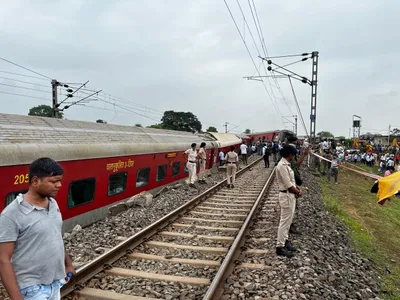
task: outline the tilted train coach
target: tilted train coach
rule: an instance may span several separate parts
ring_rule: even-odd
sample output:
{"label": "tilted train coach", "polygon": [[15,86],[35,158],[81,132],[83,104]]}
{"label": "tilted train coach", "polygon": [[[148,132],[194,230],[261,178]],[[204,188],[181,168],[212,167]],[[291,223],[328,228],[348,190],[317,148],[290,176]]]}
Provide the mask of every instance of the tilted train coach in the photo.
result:
{"label": "tilted train coach", "polygon": [[64,219],[64,230],[67,231],[77,224],[85,226],[105,217],[109,206],[146,190],[153,190],[188,176],[183,155],[184,151],[194,142],[199,146],[202,141],[206,142],[208,151],[207,169],[213,168],[217,159],[218,149],[228,150],[232,145],[239,146],[242,140],[233,134],[218,133],[212,134],[194,134],[185,132],[95,123],[49,118],[4,114],[0,114],[0,212],[20,193],[25,193],[29,187],[28,169],[31,162],[40,157],[51,157],[61,164],[65,172],[60,190],[56,198]]}

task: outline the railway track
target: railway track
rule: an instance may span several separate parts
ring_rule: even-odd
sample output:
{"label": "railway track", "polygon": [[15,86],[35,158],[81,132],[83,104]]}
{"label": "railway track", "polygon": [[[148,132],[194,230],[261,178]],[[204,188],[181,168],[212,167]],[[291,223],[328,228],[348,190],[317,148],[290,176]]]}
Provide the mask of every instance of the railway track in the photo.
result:
{"label": "railway track", "polygon": [[106,249],[105,253],[80,269],[77,273],[61,291],[63,297],[69,298],[98,299],[122,299],[126,300],[149,299],[218,299],[224,291],[224,284],[235,264],[250,228],[265,196],[270,188],[275,170],[265,169],[260,158],[240,171],[234,189],[226,189],[226,181],[221,182],[146,228],[130,237],[115,237],[123,242],[111,249]]}

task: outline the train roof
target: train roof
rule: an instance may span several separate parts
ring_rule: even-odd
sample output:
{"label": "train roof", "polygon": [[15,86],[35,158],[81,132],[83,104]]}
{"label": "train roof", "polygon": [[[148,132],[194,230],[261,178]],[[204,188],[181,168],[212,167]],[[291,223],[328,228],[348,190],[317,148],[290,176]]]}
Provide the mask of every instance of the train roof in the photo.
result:
{"label": "train roof", "polygon": [[[190,147],[193,142],[199,143],[205,141],[208,147],[220,147],[220,143],[212,135],[204,134],[194,134],[187,132],[108,124],[51,118],[4,114],[0,114],[0,166],[27,164],[39,157],[48,156],[60,161],[131,155],[166,152],[182,151]],[[234,136],[230,143],[235,144],[238,137]]]}
{"label": "train roof", "polygon": [[219,133],[209,132],[208,134],[210,135],[218,141],[218,147],[224,147],[232,145],[239,143],[241,143],[242,140],[234,134],[226,133]]}

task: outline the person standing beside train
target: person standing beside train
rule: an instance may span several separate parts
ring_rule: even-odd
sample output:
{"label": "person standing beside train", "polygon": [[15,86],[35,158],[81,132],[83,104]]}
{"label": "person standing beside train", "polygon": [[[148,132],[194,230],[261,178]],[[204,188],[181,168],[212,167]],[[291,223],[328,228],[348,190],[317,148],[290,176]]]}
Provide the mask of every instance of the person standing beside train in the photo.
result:
{"label": "person standing beside train", "polygon": [[223,149],[219,149],[219,157],[220,163],[219,161],[219,166],[223,166],[224,165],[225,155],[223,151],[221,150]]}
{"label": "person standing beside train", "polygon": [[198,152],[197,157],[199,159],[199,163],[200,167],[198,178],[199,176],[199,183],[204,184],[206,184],[205,177],[206,163],[207,157],[207,153],[205,149],[206,143],[204,142],[202,142],[200,146],[200,148]]}
{"label": "person standing beside train", "polygon": [[241,156],[243,164],[246,165],[248,164],[247,159],[247,154],[248,156],[247,152],[248,148],[246,144],[245,145],[245,141],[244,140],[240,147]]}
{"label": "person standing beside train", "polygon": [[57,203],[54,198],[60,188],[64,171],[58,163],[49,158],[41,158],[34,161],[29,167],[29,190],[25,195],[19,194],[13,202],[7,206],[0,216],[0,277],[5,288],[12,300],[33,299],[41,299],[60,300],[60,281],[76,273],[71,260],[65,251],[62,236],[62,217]]}
{"label": "person standing beside train", "polygon": [[292,145],[285,145],[281,150],[281,159],[277,165],[276,170],[276,176],[279,187],[279,203],[281,211],[280,216],[280,220],[277,237],[276,254],[280,256],[293,257],[296,249],[288,239],[289,231],[295,212],[296,202],[296,198],[303,196],[300,188],[296,185],[294,173],[291,167],[291,163],[298,151]]}
{"label": "person standing beside train", "polygon": [[194,182],[195,184],[196,178],[196,174],[197,152],[196,148],[197,144],[196,143],[192,143],[191,146],[192,147],[184,152],[184,157],[187,162],[186,165],[187,168],[189,173],[189,179],[190,185],[191,187],[195,187]]}
{"label": "person standing beside train", "polygon": [[226,164],[227,176],[227,187],[230,188],[234,188],[235,179],[239,161],[237,153],[234,151],[236,147],[232,146],[231,146],[230,150],[226,155],[225,160]]}

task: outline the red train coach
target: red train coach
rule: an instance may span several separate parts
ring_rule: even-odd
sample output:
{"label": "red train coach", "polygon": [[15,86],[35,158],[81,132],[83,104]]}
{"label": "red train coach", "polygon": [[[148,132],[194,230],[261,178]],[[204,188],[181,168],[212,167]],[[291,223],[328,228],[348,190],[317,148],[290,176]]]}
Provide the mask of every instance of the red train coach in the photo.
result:
{"label": "red train coach", "polygon": [[284,142],[289,135],[293,135],[295,134],[291,131],[287,130],[274,130],[276,131],[271,131],[254,133],[246,134],[250,137],[251,143],[254,143],[260,140],[263,142],[265,142],[269,141],[276,142],[280,141]]}
{"label": "red train coach", "polygon": [[231,134],[193,134],[184,132],[105,124],[49,118],[22,116],[18,115],[0,114],[0,176],[1,180],[0,195],[0,211],[12,201],[20,193],[25,193],[28,188],[28,169],[31,162],[40,157],[50,157],[58,161],[65,171],[61,188],[56,198],[64,219],[64,230],[68,231],[78,224],[86,226],[105,217],[109,206],[143,191],[156,189],[162,186],[187,177],[183,152],[195,141],[199,146],[202,141],[206,142],[209,156],[207,168],[212,168],[216,160],[218,149],[226,150],[232,145],[240,145],[241,139]]}

